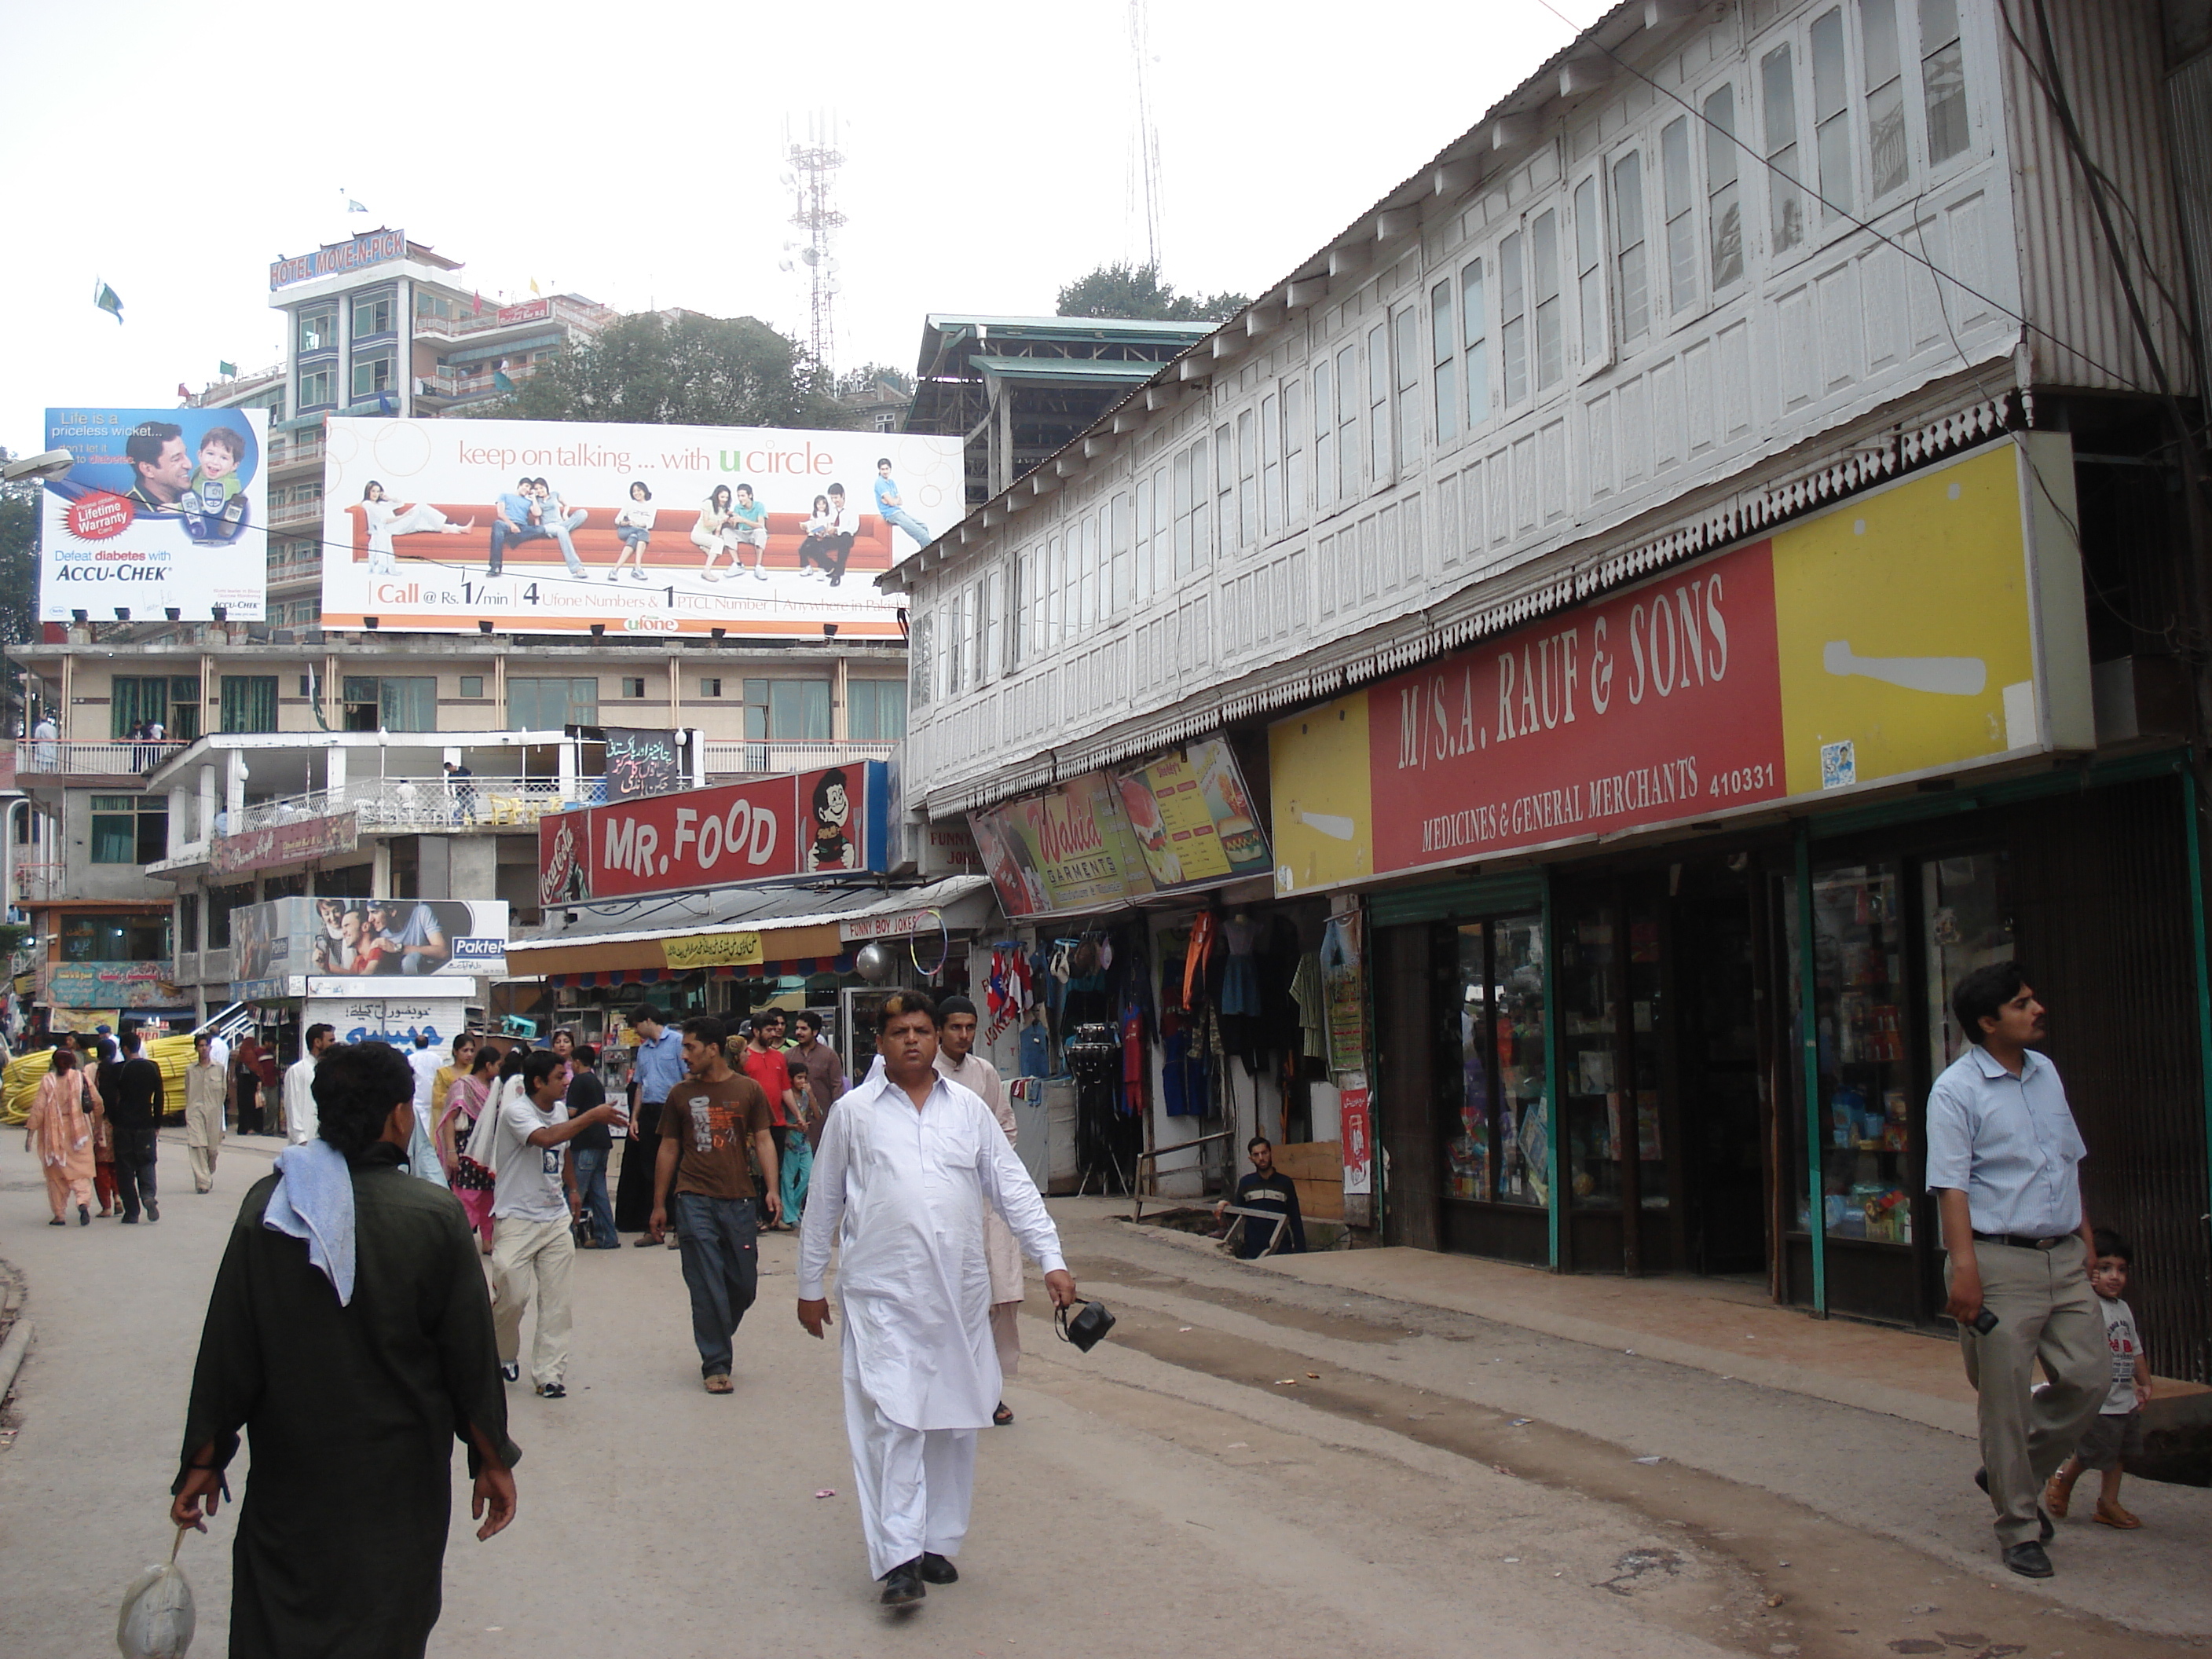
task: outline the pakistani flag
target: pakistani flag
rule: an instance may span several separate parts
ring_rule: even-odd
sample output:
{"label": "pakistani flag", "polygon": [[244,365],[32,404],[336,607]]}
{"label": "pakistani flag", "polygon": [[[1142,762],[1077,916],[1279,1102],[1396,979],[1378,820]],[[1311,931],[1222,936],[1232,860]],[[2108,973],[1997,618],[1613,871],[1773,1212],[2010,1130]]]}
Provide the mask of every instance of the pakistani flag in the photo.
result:
{"label": "pakistani flag", "polygon": [[114,290],[101,280],[96,278],[94,303],[97,307],[112,314],[119,325],[123,322],[122,302]]}
{"label": "pakistani flag", "polygon": [[235,379],[239,372],[236,364],[227,361],[221,361],[218,365],[219,372],[223,377]]}
{"label": "pakistani flag", "polygon": [[495,368],[492,378],[495,390],[504,392],[514,392],[516,389],[514,382],[504,371]]}

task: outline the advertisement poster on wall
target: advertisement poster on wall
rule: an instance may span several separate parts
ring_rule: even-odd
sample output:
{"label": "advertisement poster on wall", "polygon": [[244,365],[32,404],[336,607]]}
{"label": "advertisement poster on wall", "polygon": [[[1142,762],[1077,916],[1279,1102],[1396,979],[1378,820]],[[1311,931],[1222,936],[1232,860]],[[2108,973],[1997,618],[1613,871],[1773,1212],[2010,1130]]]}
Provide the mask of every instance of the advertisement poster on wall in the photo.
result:
{"label": "advertisement poster on wall", "polygon": [[474,976],[504,975],[510,910],[507,902],[288,896],[234,910],[230,915],[234,1000],[312,994],[363,999],[428,996],[428,981],[447,981],[446,996],[467,996]]}
{"label": "advertisement poster on wall", "polygon": [[52,963],[45,966],[46,999],[52,1006],[82,1008],[120,1008],[125,1010],[165,1010],[191,1006],[191,999],[175,984],[171,964],[161,961],[103,963]]}
{"label": "advertisement poster on wall", "polygon": [[976,849],[1008,916],[1024,916],[1109,906],[1154,894],[1201,890],[1237,878],[1265,875],[1273,864],[1267,838],[1258,823],[1241,770],[1225,739],[1212,738],[1193,743],[1135,767],[1076,775],[1051,790],[969,814],[969,828]]}
{"label": "advertisement poster on wall", "polygon": [[1711,818],[2094,744],[2082,578],[2065,521],[2073,516],[2070,453],[2063,434],[2031,434],[2022,441],[2036,456],[2002,441],[1777,530],[1275,723],[1269,734],[1278,891],[1301,892],[1683,821]]}
{"label": "advertisement poster on wall", "polygon": [[606,728],[605,771],[606,796],[611,802],[666,793],[680,788],[685,781],[683,751],[678,733],[668,731]]}
{"label": "advertisement poster on wall", "polygon": [[449,1050],[452,1038],[467,1028],[466,1000],[311,998],[305,1001],[301,1014],[302,1030],[324,1022],[333,1026],[338,1042],[349,1044],[372,1040],[386,1042],[404,1048],[411,1047],[418,1033],[427,1036],[433,1048]]}
{"label": "advertisement poster on wall", "polygon": [[501,630],[637,635],[724,634],[742,637],[822,637],[826,624],[848,637],[897,638],[902,599],[878,591],[873,580],[965,514],[961,440],[919,434],[487,420],[442,421],[335,417],[328,421],[322,626],[359,628],[476,633],[485,620]]}
{"label": "advertisement poster on wall", "polygon": [[76,463],[64,476],[46,481],[42,492],[40,618],[65,623],[80,610],[95,621],[160,618],[173,611],[183,621],[207,621],[218,605],[232,621],[263,621],[267,566],[267,414],[259,409],[49,409],[46,415],[46,447],[71,451]]}
{"label": "advertisement poster on wall", "polygon": [[882,869],[888,840],[886,763],[866,762],[546,815],[538,819],[540,897],[548,906],[694,890],[804,874],[855,873]]}

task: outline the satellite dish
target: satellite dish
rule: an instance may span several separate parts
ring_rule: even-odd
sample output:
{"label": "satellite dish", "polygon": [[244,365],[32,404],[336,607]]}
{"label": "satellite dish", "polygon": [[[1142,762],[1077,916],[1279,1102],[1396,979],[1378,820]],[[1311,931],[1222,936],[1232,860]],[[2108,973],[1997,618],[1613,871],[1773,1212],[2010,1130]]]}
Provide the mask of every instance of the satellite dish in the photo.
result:
{"label": "satellite dish", "polygon": [[821,251],[810,246],[800,252],[799,258],[809,266],[819,265],[822,258]]}
{"label": "satellite dish", "polygon": [[833,277],[824,283],[823,290],[825,295],[835,296],[842,293],[842,283]]}
{"label": "satellite dish", "polygon": [[793,175],[787,171],[779,174],[779,182],[784,186],[789,188],[796,188],[796,180]]}
{"label": "satellite dish", "polygon": [[779,261],[778,269],[785,272],[793,272],[796,268],[793,260],[787,258]]}
{"label": "satellite dish", "polygon": [[841,267],[840,262],[833,257],[824,259],[823,269],[830,273],[835,273],[840,270]]}

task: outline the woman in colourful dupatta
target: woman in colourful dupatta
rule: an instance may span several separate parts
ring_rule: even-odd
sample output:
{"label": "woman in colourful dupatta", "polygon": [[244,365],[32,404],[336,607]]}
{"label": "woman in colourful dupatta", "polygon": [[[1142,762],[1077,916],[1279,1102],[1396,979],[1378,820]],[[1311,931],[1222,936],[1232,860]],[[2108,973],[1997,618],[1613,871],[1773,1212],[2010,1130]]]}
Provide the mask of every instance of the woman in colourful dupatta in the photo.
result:
{"label": "woman in colourful dupatta", "polygon": [[437,1144],[451,1189],[480,1235],[480,1249],[489,1251],[492,1228],[493,1179],[489,1172],[467,1153],[476,1122],[489,1102],[494,1074],[501,1064],[501,1052],[489,1042],[483,1042],[472,1054],[468,1074],[453,1082],[437,1126]]}
{"label": "woman in colourful dupatta", "polygon": [[94,1162],[92,1126],[83,1108],[84,1089],[75,1053],[66,1047],[56,1049],[52,1068],[42,1079],[27,1120],[26,1151],[35,1148],[40,1158],[52,1214],[50,1225],[64,1226],[67,1202],[74,1195],[80,1225],[88,1224]]}

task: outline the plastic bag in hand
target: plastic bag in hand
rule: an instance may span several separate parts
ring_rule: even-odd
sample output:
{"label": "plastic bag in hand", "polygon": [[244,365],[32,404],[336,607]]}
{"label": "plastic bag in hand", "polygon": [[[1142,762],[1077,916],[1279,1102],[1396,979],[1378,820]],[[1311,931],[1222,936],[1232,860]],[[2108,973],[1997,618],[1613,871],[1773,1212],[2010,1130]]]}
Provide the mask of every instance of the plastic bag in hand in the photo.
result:
{"label": "plastic bag in hand", "polygon": [[197,1623],[193,1594],[184,1571],[173,1561],[149,1567],[130,1584],[123,1600],[117,1628],[118,1647],[125,1659],[182,1659],[190,1647]]}

